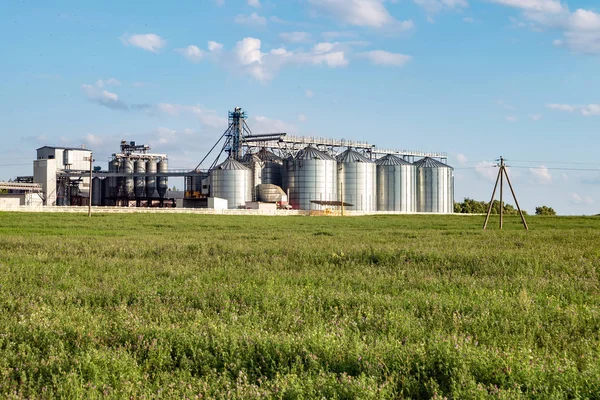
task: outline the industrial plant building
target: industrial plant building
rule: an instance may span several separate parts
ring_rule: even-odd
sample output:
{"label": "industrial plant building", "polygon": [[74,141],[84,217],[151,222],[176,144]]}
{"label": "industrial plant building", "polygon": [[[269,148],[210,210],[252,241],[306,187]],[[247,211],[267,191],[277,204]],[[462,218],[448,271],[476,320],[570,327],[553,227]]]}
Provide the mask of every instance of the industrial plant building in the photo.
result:
{"label": "industrial plant building", "polygon": [[[113,154],[105,170],[91,165],[92,150],[80,148],[43,147],[37,150],[37,158],[34,162],[33,183],[40,185],[45,206],[67,206],[86,205],[90,200],[93,206],[128,207],[174,207],[205,208],[218,206],[232,209],[261,207],[265,205],[280,208],[302,210],[323,210],[342,207],[347,210],[368,213],[375,212],[424,213],[452,213],[454,201],[453,168],[446,164],[447,154],[417,151],[380,149],[370,143],[334,139],[291,136],[284,133],[252,134],[246,120],[246,113],[239,107],[229,113],[229,125],[223,134],[194,170],[169,170],[167,155],[151,152],[150,146],[121,141],[120,152]],[[168,190],[168,177],[184,177],[185,189],[181,200],[170,196]]]}

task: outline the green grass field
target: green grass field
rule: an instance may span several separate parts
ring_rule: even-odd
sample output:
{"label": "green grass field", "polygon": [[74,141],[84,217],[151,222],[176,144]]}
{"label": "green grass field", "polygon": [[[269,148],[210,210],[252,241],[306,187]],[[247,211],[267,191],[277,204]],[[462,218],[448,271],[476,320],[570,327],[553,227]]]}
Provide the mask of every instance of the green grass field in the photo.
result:
{"label": "green grass field", "polygon": [[518,219],[510,217],[501,233],[493,219],[490,231],[481,231],[482,217],[456,216],[302,217],[249,217],[158,214],[95,215],[90,219],[83,215],[0,213],[0,398],[281,398],[286,399],[489,398],[600,398],[600,218],[529,217],[530,233],[521,229]]}

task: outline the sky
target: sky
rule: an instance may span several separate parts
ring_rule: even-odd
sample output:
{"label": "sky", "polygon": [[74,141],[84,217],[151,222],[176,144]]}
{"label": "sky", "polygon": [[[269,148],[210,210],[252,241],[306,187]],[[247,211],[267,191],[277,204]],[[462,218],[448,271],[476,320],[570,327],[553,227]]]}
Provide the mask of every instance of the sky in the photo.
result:
{"label": "sky", "polygon": [[378,147],[446,152],[455,172],[455,197],[489,201],[497,171],[495,159],[504,156],[521,206],[532,213],[538,205],[552,206],[560,215],[600,214],[600,73],[600,4],[595,0],[245,0],[118,1],[84,2],[76,0],[32,1],[11,0],[0,2],[0,132],[4,143],[0,147],[0,181],[31,173],[36,148],[46,145],[77,147],[83,145],[94,151],[96,164],[105,168],[111,154],[117,152],[122,139],[151,145],[155,153],[168,153],[171,168],[194,168],[227,127],[227,111],[239,105],[247,112],[252,133],[285,132],[291,134],[367,141]]}

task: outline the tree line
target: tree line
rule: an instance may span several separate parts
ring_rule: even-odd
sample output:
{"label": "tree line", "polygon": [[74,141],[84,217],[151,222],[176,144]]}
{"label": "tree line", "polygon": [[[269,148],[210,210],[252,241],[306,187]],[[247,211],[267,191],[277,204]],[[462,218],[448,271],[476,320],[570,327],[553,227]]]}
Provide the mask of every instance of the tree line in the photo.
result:
{"label": "tree line", "polygon": [[[486,214],[489,206],[489,202],[479,201],[469,198],[465,198],[463,202],[456,202],[454,205],[454,213],[473,214]],[[552,207],[544,206],[536,207],[535,215],[556,215],[555,211]],[[504,215],[518,215],[518,210],[512,205],[504,202],[503,211]],[[494,199],[491,214],[499,214],[499,201]],[[528,215],[526,211],[522,211],[524,215]]]}

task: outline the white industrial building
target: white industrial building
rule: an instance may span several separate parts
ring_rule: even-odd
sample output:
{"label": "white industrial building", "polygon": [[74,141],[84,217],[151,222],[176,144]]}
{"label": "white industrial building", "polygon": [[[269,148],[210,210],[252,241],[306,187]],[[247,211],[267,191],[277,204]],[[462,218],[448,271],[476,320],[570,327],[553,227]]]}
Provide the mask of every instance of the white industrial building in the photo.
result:
{"label": "white industrial building", "polygon": [[[76,148],[45,146],[37,149],[37,158],[34,162],[34,173],[33,182],[41,185],[45,205],[51,206],[60,205],[70,205],[69,199],[76,198],[89,197],[89,190],[90,182],[89,177],[83,177],[78,181],[78,185],[72,187],[70,179],[57,179],[57,173],[61,171],[89,171],[90,165],[91,150],[83,148]],[[77,193],[73,193],[76,189]]]}

